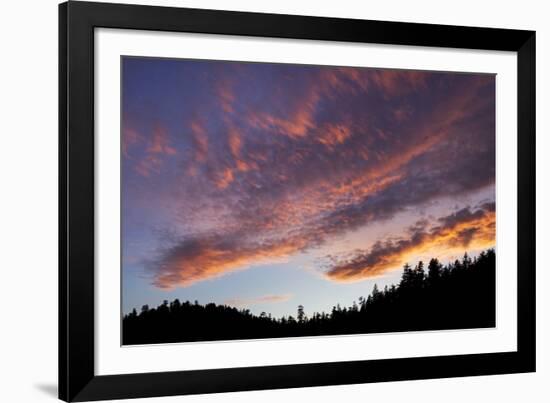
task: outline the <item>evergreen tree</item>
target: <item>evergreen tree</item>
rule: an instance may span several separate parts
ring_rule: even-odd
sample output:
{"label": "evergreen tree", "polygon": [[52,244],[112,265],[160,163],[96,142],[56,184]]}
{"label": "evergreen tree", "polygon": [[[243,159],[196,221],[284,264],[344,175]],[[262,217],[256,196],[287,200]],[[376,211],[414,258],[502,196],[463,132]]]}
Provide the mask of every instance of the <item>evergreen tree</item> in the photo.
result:
{"label": "evergreen tree", "polygon": [[439,262],[437,258],[432,258],[429,263],[428,268],[428,278],[429,282],[431,285],[436,284],[439,280],[441,276],[442,266]]}

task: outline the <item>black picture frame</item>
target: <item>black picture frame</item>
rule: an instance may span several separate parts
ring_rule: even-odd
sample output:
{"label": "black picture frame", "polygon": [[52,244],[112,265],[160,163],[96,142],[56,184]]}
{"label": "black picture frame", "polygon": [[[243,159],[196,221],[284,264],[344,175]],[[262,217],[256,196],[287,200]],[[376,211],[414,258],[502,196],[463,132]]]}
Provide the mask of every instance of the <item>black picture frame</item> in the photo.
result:
{"label": "black picture frame", "polygon": [[[528,372],[535,370],[535,32],[516,30],[298,16],[70,1],[59,5],[59,398],[66,401],[83,401],[329,385]],[[509,51],[517,52],[518,171],[517,318],[518,328],[516,352],[339,362],[97,376],[94,371],[94,72],[94,29],[98,27],[301,39]]]}

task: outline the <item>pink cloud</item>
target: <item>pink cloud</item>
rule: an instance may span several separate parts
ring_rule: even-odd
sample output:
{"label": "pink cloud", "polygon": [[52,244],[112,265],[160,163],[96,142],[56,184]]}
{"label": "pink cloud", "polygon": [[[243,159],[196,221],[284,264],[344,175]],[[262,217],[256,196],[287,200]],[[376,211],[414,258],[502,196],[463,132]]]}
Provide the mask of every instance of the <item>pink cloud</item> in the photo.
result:
{"label": "pink cloud", "polygon": [[232,90],[230,83],[225,79],[218,87],[218,93],[219,101],[223,111],[228,114],[234,112],[233,104],[236,98]]}
{"label": "pink cloud", "polygon": [[194,151],[194,160],[197,162],[205,162],[207,158],[208,152],[209,141],[208,140],[208,135],[202,123],[198,121],[193,121],[190,125],[192,140]]}
{"label": "pink cloud", "polygon": [[158,154],[174,155],[177,153],[175,148],[169,145],[169,142],[167,130],[161,126],[157,126],[154,130],[151,137],[151,141],[147,149],[147,153]]}
{"label": "pink cloud", "polygon": [[145,150],[145,155],[136,164],[134,168],[138,174],[145,177],[149,177],[153,174],[159,174],[164,161],[164,156],[173,156],[177,154],[176,149],[170,145],[170,142],[167,130],[159,124],[154,129],[149,139],[148,144]]}
{"label": "pink cloud", "polygon": [[143,136],[136,130],[130,127],[125,127],[122,131],[122,152],[125,157],[129,157],[129,149],[134,146],[144,141]]}

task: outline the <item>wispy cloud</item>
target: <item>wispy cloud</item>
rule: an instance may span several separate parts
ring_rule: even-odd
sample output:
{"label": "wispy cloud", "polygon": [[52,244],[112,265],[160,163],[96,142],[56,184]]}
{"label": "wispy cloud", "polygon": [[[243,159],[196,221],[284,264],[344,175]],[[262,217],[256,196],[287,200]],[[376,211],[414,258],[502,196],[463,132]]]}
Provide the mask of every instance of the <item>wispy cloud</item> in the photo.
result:
{"label": "wispy cloud", "polygon": [[[135,170],[142,176],[147,177],[154,173],[158,174],[159,173],[163,163],[164,156],[173,156],[177,154],[177,150],[171,145],[166,128],[157,124],[152,133],[148,138],[147,145],[143,157],[139,159],[135,166]],[[137,135],[132,136],[128,135],[123,137],[123,150],[127,150],[129,146],[137,142]]]}
{"label": "wispy cloud", "polygon": [[[257,265],[276,261],[329,244],[331,240],[442,197],[461,197],[495,184],[495,127],[494,76],[374,69],[256,64],[231,64],[232,68],[220,69],[221,62],[187,62],[183,80],[194,90],[186,92],[181,110],[168,103],[163,110],[177,110],[162,121],[166,130],[153,131],[148,142],[133,142],[131,134],[127,145],[138,158],[127,158],[129,163],[137,163],[136,171],[167,190],[162,194],[155,194],[169,209],[139,212],[145,223],[149,214],[165,214],[176,234],[168,240],[157,240],[157,253],[144,263],[155,287],[167,288],[189,285]],[[331,280],[362,278],[368,271],[383,271],[394,263],[376,262],[375,255],[391,261],[421,246],[471,242],[481,239],[474,229],[478,221],[463,221],[466,226],[459,231],[456,223],[433,223],[421,232],[399,243],[381,243],[361,255],[378,269],[335,270],[326,277]],[[152,196],[142,189],[140,194],[129,185],[123,185],[123,201],[127,209]],[[177,162],[170,176],[157,175],[168,158]],[[128,127],[135,127],[145,116],[128,116]],[[442,231],[454,227],[453,238]],[[159,119],[156,111],[149,119]],[[132,63],[147,63],[132,58]]]}

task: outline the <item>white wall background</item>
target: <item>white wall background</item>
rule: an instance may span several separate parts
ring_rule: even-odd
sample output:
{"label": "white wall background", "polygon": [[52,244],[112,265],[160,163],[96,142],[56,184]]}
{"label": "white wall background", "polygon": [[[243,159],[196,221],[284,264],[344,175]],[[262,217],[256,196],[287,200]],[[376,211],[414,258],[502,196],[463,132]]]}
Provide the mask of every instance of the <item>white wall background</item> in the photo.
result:
{"label": "white wall background", "polygon": [[[0,28],[0,111],[0,294],[0,402],[43,402],[56,400],[57,351],[57,0],[27,0],[19,2],[2,2]],[[544,0],[525,0],[512,2],[468,0],[449,2],[434,0],[390,0],[379,2],[344,0],[277,0],[269,1],[239,0],[194,0],[142,1],[136,0],[123,2],[220,9],[434,23],[532,29],[537,31],[537,233],[538,373],[532,374],[512,375],[268,391],[139,400],[145,402],[277,402],[283,401],[356,402],[373,401],[442,402],[514,401],[547,402],[550,398],[550,391],[547,384],[550,379],[550,298],[545,285],[550,282],[550,276],[545,267],[544,252],[550,238],[544,228],[550,225],[548,209],[542,208],[550,204],[546,173],[550,174],[549,141],[550,120],[547,112],[550,107],[550,27]]]}

